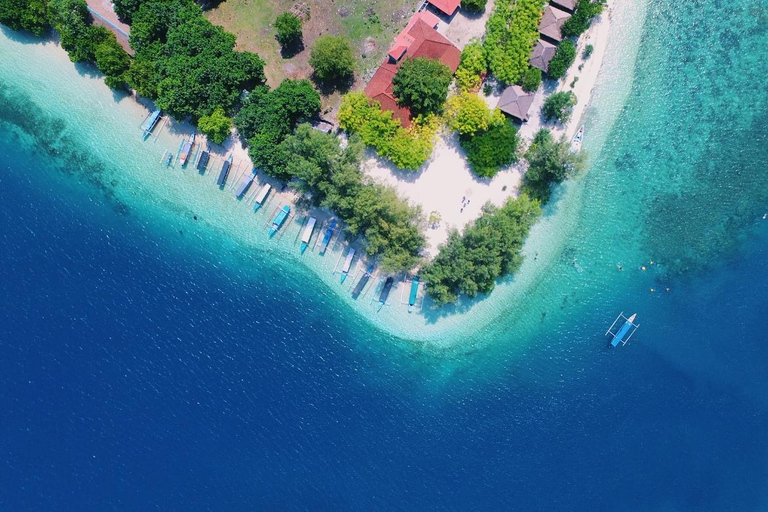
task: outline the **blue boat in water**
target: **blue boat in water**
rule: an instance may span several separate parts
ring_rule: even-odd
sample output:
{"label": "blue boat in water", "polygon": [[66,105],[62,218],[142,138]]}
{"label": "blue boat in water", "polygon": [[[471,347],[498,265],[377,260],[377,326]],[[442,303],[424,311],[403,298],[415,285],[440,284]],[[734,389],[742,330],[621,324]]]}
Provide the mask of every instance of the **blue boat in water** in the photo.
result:
{"label": "blue boat in water", "polygon": [[307,222],[303,231],[301,240],[300,251],[303,254],[307,248],[311,239],[314,228],[316,224],[316,220],[314,217],[310,217]]}
{"label": "blue boat in water", "polygon": [[217,179],[217,186],[222,189],[225,186],[228,175],[231,168],[233,157],[231,153],[223,164],[219,175]]}
{"label": "blue boat in water", "polygon": [[412,279],[409,300],[409,313],[412,312],[413,308],[416,303],[418,295],[419,286],[420,280],[418,276],[414,276]]}
{"label": "blue boat in water", "polygon": [[271,189],[271,185],[267,183],[263,185],[263,186],[257,194],[254,204],[253,210],[256,211],[263,205]]}
{"label": "blue boat in water", "polygon": [[350,248],[348,252],[344,263],[341,270],[341,275],[340,282],[343,283],[347,277],[351,268],[355,253],[355,249]]}
{"label": "blue boat in water", "polygon": [[142,135],[143,139],[147,139],[151,134],[161,116],[161,110],[157,109],[158,110],[153,111],[147,119],[142,127]]}
{"label": "blue boat in water", "polygon": [[[606,333],[606,335],[610,334],[613,338],[610,344],[615,348],[620,344],[625,345],[640,325],[635,324],[634,321],[637,315],[633,314],[628,318],[624,316],[622,312],[616,319]],[[614,328],[621,320],[625,320],[619,329],[614,333]]]}
{"label": "blue boat in water", "polygon": [[195,135],[194,133],[190,135],[189,139],[184,142],[180,153],[179,162],[182,167],[186,165],[190,156],[195,143]]}
{"label": "blue boat in water", "polygon": [[290,212],[290,208],[288,205],[284,205],[276,215],[272,223],[269,233],[270,237],[274,235],[280,228],[285,221],[288,216]]}
{"label": "blue boat in water", "polygon": [[210,150],[206,148],[207,149],[203,150],[198,160],[196,167],[198,171],[202,174],[205,172],[208,163],[210,159]]}
{"label": "blue boat in water", "polygon": [[389,295],[394,284],[394,278],[390,276],[386,280],[380,294],[379,301],[380,304],[379,309],[381,309],[386,303]]}
{"label": "blue boat in water", "polygon": [[321,243],[321,247],[320,254],[324,254],[329,244],[335,229],[336,225],[336,220],[332,219],[330,223],[328,228],[327,228]]}
{"label": "blue boat in water", "polygon": [[242,198],[255,179],[257,172],[255,168],[252,173],[245,175],[241,180],[236,189],[235,193],[235,197],[239,199]]}
{"label": "blue boat in water", "polygon": [[356,285],[352,292],[352,298],[357,299],[361,293],[372,276],[374,271],[374,266],[370,265],[365,272]]}

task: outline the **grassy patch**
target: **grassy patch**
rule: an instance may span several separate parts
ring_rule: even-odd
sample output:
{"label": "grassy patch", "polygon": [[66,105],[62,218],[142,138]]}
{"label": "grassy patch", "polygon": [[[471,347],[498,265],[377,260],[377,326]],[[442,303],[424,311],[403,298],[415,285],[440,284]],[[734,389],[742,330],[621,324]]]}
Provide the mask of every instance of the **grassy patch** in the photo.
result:
{"label": "grassy patch", "polygon": [[265,72],[270,85],[274,87],[284,78],[309,78],[312,70],[308,63],[309,51],[316,38],[327,34],[344,36],[350,39],[358,62],[358,74],[356,86],[360,87],[362,75],[380,64],[395,36],[405,25],[417,6],[417,2],[413,0],[373,0],[363,3],[353,0],[320,0],[305,3],[310,7],[309,19],[303,20],[303,37],[304,49],[289,58],[284,58],[280,52],[280,46],[275,38],[274,21],[278,15],[291,9],[297,3],[293,0],[227,0],[206,14],[210,20],[237,35],[238,49],[256,52],[266,60]]}

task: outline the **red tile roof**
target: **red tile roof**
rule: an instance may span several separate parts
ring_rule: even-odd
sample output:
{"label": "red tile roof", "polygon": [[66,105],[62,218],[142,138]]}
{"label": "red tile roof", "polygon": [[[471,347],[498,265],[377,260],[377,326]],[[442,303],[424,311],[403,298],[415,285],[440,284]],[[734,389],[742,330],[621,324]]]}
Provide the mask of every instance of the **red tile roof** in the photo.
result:
{"label": "red tile roof", "polygon": [[398,106],[393,93],[393,86],[392,82],[401,61],[394,58],[393,53],[398,54],[400,46],[407,46],[404,54],[406,58],[424,57],[440,61],[455,72],[459,64],[461,52],[446,38],[440,34],[421,17],[419,12],[397,38],[398,44],[389,52],[395,62],[385,61],[378,69],[365,89],[366,96],[380,103],[383,110],[393,111],[395,118],[400,119],[404,127],[410,126],[410,112],[407,108]]}
{"label": "red tile roof", "polygon": [[460,0],[428,0],[429,3],[447,15],[452,16],[458,8],[460,4]]}

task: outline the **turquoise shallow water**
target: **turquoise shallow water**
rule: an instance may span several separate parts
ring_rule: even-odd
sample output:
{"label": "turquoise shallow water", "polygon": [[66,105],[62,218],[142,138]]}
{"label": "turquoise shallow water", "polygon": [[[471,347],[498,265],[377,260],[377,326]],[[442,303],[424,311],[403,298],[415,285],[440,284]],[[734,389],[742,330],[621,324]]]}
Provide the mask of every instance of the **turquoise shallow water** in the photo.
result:
{"label": "turquoise shallow water", "polygon": [[[8,510],[216,509],[363,510],[381,509],[666,510],[766,510],[768,490],[768,388],[765,302],[768,295],[768,209],[766,159],[766,59],[747,50],[767,46],[763,10],[745,2],[701,2],[695,7],[667,1],[616,9],[610,54],[586,119],[590,172],[564,187],[528,241],[526,268],[493,294],[462,313],[401,322],[395,310],[374,318],[336,293],[325,259],[298,260],[290,243],[266,243],[262,222],[196,174],[163,172],[155,165],[164,148],[178,144],[178,133],[154,144],[140,144],[136,132],[143,113],[129,98],[114,97],[87,68],[73,68],[56,50],[4,32],[0,36],[0,315],[0,408],[0,476],[6,484],[0,502]],[[611,351],[602,333],[620,310],[638,312],[641,327],[630,345]]]}

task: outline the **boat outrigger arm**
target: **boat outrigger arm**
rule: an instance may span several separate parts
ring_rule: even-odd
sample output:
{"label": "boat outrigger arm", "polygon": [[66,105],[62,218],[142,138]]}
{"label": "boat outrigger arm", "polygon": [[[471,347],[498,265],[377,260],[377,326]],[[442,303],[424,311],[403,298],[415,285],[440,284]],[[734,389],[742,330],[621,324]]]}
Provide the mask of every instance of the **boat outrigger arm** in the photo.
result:
{"label": "boat outrigger arm", "polygon": [[[635,324],[634,321],[637,314],[633,314],[629,317],[624,316],[622,311],[605,334],[610,334],[613,338],[611,342],[612,347],[616,347],[620,343],[625,346],[632,336],[639,327],[639,324]],[[624,320],[623,324],[614,333],[614,328],[620,320]]]}

